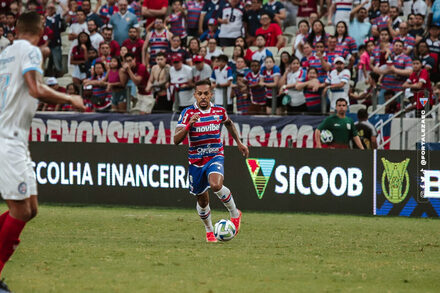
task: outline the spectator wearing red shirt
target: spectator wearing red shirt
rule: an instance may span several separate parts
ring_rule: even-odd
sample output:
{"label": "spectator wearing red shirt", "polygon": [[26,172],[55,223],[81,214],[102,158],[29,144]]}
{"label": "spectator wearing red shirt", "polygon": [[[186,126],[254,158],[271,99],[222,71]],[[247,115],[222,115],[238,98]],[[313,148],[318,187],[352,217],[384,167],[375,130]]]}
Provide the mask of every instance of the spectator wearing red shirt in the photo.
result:
{"label": "spectator wearing red shirt", "polygon": [[300,4],[298,10],[297,16],[301,18],[308,18],[313,13],[318,13],[317,5],[317,1],[315,0],[302,0],[304,1],[300,1]]}
{"label": "spectator wearing red shirt", "polygon": [[281,48],[284,44],[284,37],[282,36],[282,32],[280,26],[276,23],[271,23],[272,19],[271,13],[267,12],[262,12],[260,19],[260,24],[261,22],[262,26],[256,30],[256,35],[264,35],[266,39],[266,46],[271,46],[271,47],[275,46],[279,48]]}
{"label": "spectator wearing red shirt", "polygon": [[142,8],[142,14],[146,19],[146,27],[148,28],[154,21],[157,17],[163,18],[163,20],[166,16],[168,7],[168,0],[144,0]]}
{"label": "spectator wearing red shirt", "polygon": [[[432,88],[430,80],[428,71],[424,68],[422,68],[422,61],[419,59],[414,59],[412,62],[413,71],[407,80],[402,86],[404,88],[409,88],[413,92],[416,103],[417,104],[406,111],[416,108],[416,117],[420,117],[421,111],[422,109],[426,109],[425,106],[429,100],[429,105],[432,106],[434,102],[432,95]],[[428,101],[424,102],[425,94],[427,95]],[[424,92],[427,91],[427,93]]]}
{"label": "spectator wearing red shirt", "polygon": [[149,76],[148,70],[147,70],[145,65],[136,61],[134,54],[129,52],[125,56],[125,61],[123,65],[123,71],[128,75],[128,79],[132,80],[138,89],[137,102],[135,108],[132,110],[136,110],[143,114],[147,114],[151,113],[155,103],[154,97],[151,93],[146,91],[146,87],[148,82]]}
{"label": "spectator wearing red shirt", "polygon": [[40,49],[42,53],[43,57],[43,64],[47,57],[49,57],[51,53],[51,51],[49,47],[49,43],[53,38],[53,34],[54,36],[53,30],[51,29],[47,26],[45,26],[45,20],[44,16],[41,16],[42,20],[41,25],[42,23],[43,29],[43,35],[41,36],[39,41],[37,45]]}
{"label": "spectator wearing red shirt", "polygon": [[119,56],[120,54],[120,47],[117,41],[112,39],[113,29],[109,26],[104,26],[102,29],[102,35],[104,39],[104,42],[108,44],[110,47],[110,55],[113,56]]}
{"label": "spectator wearing red shirt", "polygon": [[144,40],[140,39],[139,36],[138,29],[132,26],[129,30],[129,38],[125,40],[122,44],[122,46],[125,46],[128,50],[128,52],[131,52],[134,56],[136,60],[136,63],[142,63],[142,49],[144,44]]}

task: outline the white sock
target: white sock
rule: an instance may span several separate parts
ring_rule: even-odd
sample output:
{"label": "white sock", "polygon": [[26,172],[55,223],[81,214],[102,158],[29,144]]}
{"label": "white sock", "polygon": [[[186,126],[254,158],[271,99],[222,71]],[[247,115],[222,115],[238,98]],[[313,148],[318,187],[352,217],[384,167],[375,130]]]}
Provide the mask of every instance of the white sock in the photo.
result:
{"label": "white sock", "polygon": [[213,228],[211,219],[211,215],[210,208],[209,204],[204,208],[201,207],[197,201],[197,203],[196,208],[199,216],[205,226],[206,232],[213,232]]}
{"label": "white sock", "polygon": [[214,192],[223,203],[224,205],[228,210],[232,218],[237,218],[239,215],[238,211],[235,204],[234,200],[230,191],[227,187],[223,186],[222,187],[218,192]]}

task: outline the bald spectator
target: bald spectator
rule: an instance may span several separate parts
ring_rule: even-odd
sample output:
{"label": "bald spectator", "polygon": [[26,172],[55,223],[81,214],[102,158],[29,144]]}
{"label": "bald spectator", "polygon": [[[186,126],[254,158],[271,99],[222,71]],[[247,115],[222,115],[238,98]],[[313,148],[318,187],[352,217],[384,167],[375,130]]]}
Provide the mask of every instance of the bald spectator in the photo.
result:
{"label": "bald spectator", "polygon": [[142,7],[142,16],[146,18],[146,27],[149,28],[157,17],[164,19],[166,19],[165,18],[167,14],[168,4],[168,0],[144,0]]}
{"label": "bald spectator", "polygon": [[130,27],[138,27],[138,21],[136,15],[128,11],[128,4],[127,0],[119,0],[118,4],[119,12],[113,15],[110,19],[109,24],[113,26],[114,32],[114,38],[120,46],[123,42],[123,41],[129,38],[128,32]]}

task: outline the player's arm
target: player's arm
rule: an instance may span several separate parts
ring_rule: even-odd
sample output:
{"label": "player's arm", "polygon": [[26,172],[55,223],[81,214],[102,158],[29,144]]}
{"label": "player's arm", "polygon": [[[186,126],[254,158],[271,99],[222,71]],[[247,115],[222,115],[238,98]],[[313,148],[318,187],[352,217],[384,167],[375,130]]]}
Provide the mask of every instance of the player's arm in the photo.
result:
{"label": "player's arm", "polygon": [[178,127],[176,130],[174,137],[174,141],[175,145],[177,145],[181,143],[184,140],[193,124],[200,118],[199,114],[194,114],[190,119],[188,123],[185,127]]}
{"label": "player's arm", "polygon": [[377,137],[375,136],[371,136],[371,141],[372,149],[377,149],[378,145],[377,144]]}
{"label": "player's arm", "polygon": [[247,146],[242,143],[237,130],[232,120],[229,119],[225,121],[224,124],[228,131],[231,135],[237,144],[239,150],[243,155],[243,156],[247,158],[249,155],[249,150]]}
{"label": "player's arm", "polygon": [[43,83],[41,75],[35,70],[29,70],[24,75],[25,81],[27,85],[29,90],[29,94],[33,97],[49,103],[56,104],[72,104],[76,108],[82,111],[86,111],[82,98],[78,95],[69,95],[62,93],[56,91],[51,88]]}
{"label": "player's arm", "polygon": [[315,133],[314,131],[316,146],[316,148],[322,148],[321,139],[321,132],[319,128],[316,128]]}
{"label": "player's arm", "polygon": [[359,137],[360,136],[357,136],[353,137],[353,140],[359,149],[364,150],[364,148]]}

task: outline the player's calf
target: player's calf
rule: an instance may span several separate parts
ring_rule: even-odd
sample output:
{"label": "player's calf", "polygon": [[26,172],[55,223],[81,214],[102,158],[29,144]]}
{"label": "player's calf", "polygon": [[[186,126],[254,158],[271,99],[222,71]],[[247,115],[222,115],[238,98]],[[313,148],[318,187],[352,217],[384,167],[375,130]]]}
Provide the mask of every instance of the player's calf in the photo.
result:
{"label": "player's calf", "polygon": [[223,185],[218,191],[214,192],[222,202],[226,208],[227,208],[230,213],[231,218],[236,218],[240,215],[237,209],[232,195],[230,190],[227,187]]}

